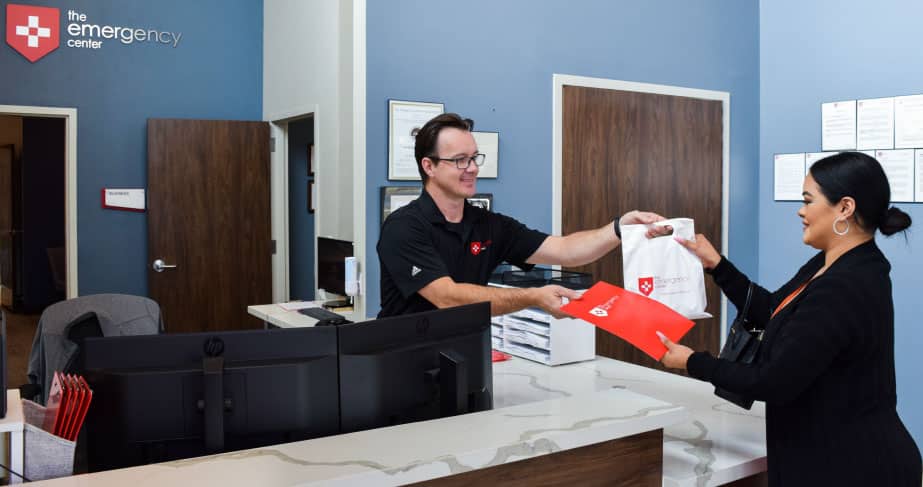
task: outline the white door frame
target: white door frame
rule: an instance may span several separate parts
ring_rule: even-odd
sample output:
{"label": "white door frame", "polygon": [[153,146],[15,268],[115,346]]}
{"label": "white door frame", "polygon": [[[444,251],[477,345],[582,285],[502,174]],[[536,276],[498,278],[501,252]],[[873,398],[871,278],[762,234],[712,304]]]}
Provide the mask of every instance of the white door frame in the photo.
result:
{"label": "white door frame", "polygon": [[[275,114],[266,118],[270,124],[270,135],[274,140],[274,148],[270,158],[271,212],[271,235],[276,244],[276,251],[272,260],[272,299],[274,303],[287,302],[290,298],[289,219],[289,190],[288,123],[311,116],[314,120],[314,154],[322,154],[321,150],[322,142],[319,137],[318,116],[319,108],[317,104],[293,109],[284,113]],[[315,251],[314,261],[315,283],[317,270],[316,255]],[[313,238],[316,242],[317,226],[315,223]],[[318,186],[314,190],[321,190]],[[315,167],[315,172],[320,168]]]}
{"label": "white door frame", "polygon": [[[722,160],[722,224],[721,247],[725,255],[729,254],[728,238],[729,230],[728,209],[729,205],[730,93],[726,92],[607,79],[560,74],[553,74],[553,120],[552,211],[552,232],[560,236],[562,228],[562,176],[563,144],[563,89],[564,85],[666,95],[711,100],[718,100],[722,102],[723,141]],[[727,333],[727,298],[721,293],[721,325],[720,342],[722,346]]]}
{"label": "white door frame", "polygon": [[77,108],[29,106],[0,105],[0,115],[34,117],[65,118],[65,241],[66,283],[66,298],[71,299],[78,296],[78,255],[77,232]]}
{"label": "white door frame", "polygon": [[358,266],[359,294],[353,298],[356,321],[364,321],[366,317],[366,263],[366,226],[368,216],[366,212],[366,135],[366,75],[367,60],[366,43],[367,26],[366,11],[366,0],[353,0],[353,36],[352,45],[353,51],[352,68],[353,74],[352,93],[353,123],[352,132],[353,154],[353,231],[354,253]]}

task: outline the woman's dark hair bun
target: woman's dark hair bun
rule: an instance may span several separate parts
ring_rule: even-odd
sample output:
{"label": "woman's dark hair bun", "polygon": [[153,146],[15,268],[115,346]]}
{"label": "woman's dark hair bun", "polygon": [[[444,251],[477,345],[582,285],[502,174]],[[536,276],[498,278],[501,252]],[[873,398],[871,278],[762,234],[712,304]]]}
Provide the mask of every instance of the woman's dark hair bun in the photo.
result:
{"label": "woman's dark hair bun", "polygon": [[884,218],[880,221],[879,229],[883,235],[888,236],[905,230],[911,226],[912,220],[908,214],[901,210],[893,206],[892,206],[886,210]]}

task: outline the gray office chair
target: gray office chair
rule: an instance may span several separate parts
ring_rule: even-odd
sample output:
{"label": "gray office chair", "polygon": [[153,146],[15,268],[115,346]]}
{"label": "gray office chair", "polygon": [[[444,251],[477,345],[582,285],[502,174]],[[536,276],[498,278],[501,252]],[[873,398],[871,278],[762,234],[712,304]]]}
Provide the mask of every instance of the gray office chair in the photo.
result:
{"label": "gray office chair", "polygon": [[28,384],[20,388],[22,397],[45,403],[55,370],[69,373],[83,371],[82,343],[86,337],[103,336],[149,335],[163,332],[163,325],[159,305],[151,299],[139,296],[115,294],[98,294],[78,297],[56,303],[45,309],[39,320],[28,363]]}

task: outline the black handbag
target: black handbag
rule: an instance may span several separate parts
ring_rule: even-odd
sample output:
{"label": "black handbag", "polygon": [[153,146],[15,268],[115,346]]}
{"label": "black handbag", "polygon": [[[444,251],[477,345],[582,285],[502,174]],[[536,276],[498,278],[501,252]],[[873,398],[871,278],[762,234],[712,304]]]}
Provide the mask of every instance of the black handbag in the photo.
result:
{"label": "black handbag", "polygon": [[[748,288],[745,304],[731,325],[730,331],[724,346],[719,353],[719,358],[739,363],[748,364],[752,363],[755,359],[762,341],[764,330],[755,329],[747,319],[753,292],[754,284],[750,282]],[[752,406],[754,399],[745,396],[716,386],[715,394],[745,409],[749,410]]]}

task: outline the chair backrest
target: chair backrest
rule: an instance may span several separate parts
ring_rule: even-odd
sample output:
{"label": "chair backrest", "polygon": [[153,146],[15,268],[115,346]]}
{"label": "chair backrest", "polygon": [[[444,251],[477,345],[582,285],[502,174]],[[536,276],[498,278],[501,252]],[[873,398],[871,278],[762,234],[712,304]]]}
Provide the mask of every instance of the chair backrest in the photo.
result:
{"label": "chair backrest", "polygon": [[[163,325],[159,305],[154,301],[146,297],[116,294],[99,294],[80,297],[56,303],[45,309],[40,318],[33,342],[29,360],[28,375],[30,383],[42,387],[41,401],[43,405],[55,371],[79,372],[82,368],[80,349],[85,336],[113,336],[159,334],[163,329]],[[72,369],[76,361],[80,361],[80,369]]]}

